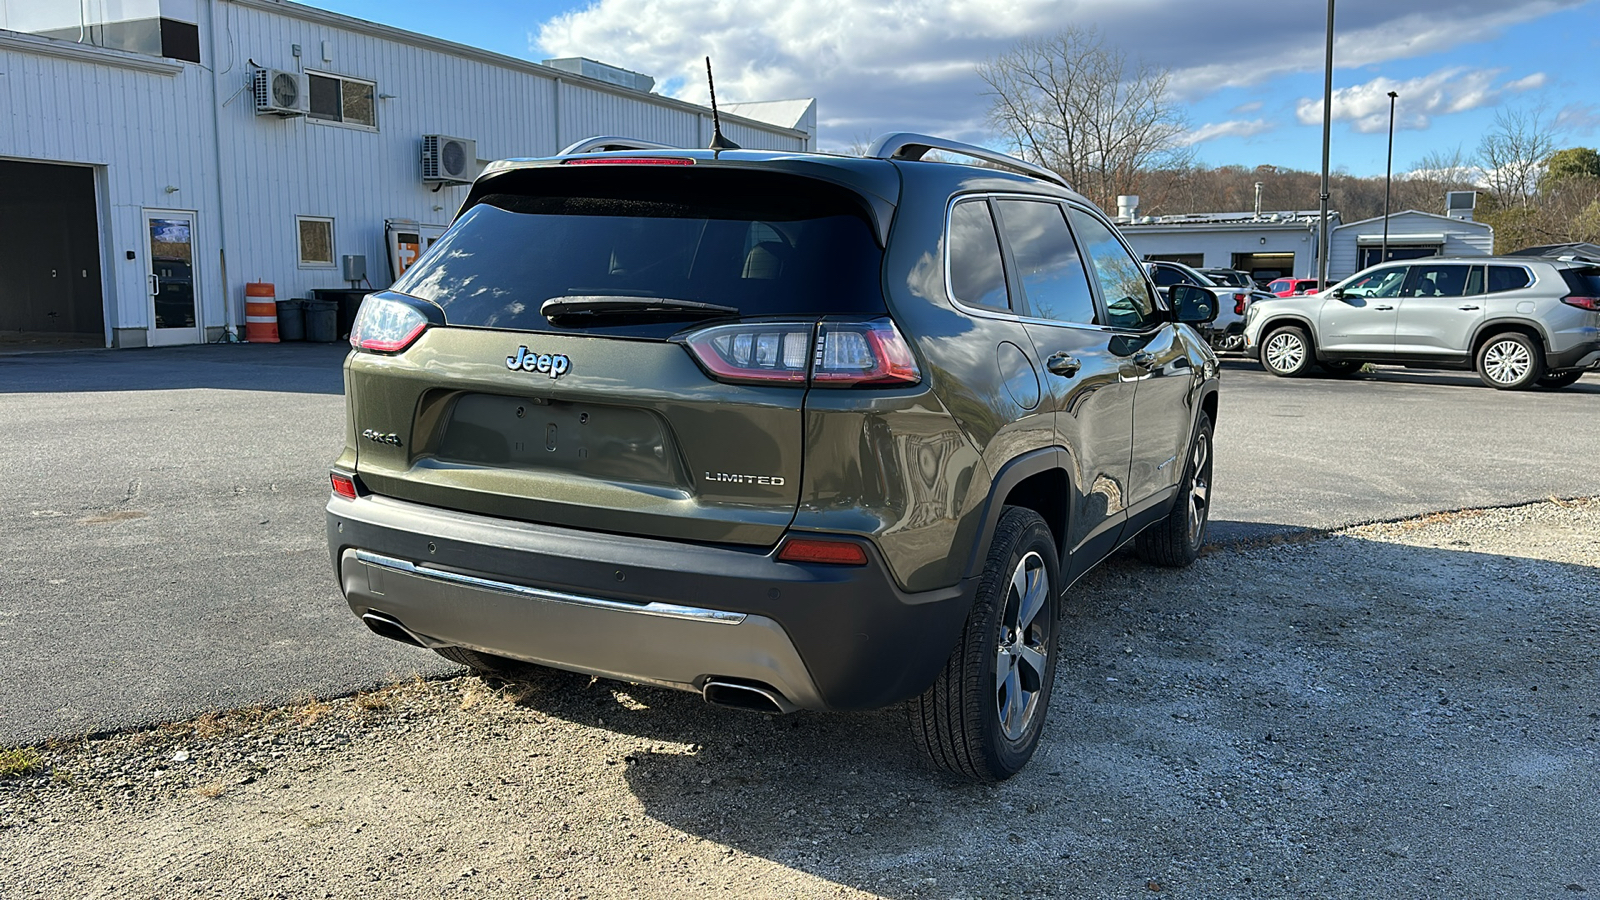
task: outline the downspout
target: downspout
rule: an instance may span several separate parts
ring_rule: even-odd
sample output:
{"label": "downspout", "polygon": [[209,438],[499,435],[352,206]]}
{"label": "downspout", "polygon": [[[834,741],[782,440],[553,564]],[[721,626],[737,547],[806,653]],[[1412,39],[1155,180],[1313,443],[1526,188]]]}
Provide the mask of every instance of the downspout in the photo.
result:
{"label": "downspout", "polygon": [[[213,123],[212,141],[214,154],[219,250],[219,274],[222,280],[222,298],[225,316],[225,333],[219,342],[232,343],[239,342],[226,264],[227,230],[227,218],[223,185],[220,114],[219,70],[217,48],[217,15],[223,0],[216,1],[204,4],[207,8],[212,84],[211,108]],[[229,59],[227,72],[233,69],[233,60]]]}

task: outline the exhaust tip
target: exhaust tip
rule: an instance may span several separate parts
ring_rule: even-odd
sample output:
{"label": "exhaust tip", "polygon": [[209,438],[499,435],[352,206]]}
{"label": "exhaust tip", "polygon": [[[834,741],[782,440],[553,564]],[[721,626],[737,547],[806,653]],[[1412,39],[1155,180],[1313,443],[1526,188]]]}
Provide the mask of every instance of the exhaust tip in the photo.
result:
{"label": "exhaust tip", "polygon": [[705,683],[701,693],[706,702],[713,705],[775,715],[793,712],[799,709],[776,691],[766,686],[709,679]]}
{"label": "exhaust tip", "polygon": [[429,645],[413,633],[397,620],[384,614],[373,612],[369,612],[362,615],[361,619],[371,631],[380,636],[427,649]]}

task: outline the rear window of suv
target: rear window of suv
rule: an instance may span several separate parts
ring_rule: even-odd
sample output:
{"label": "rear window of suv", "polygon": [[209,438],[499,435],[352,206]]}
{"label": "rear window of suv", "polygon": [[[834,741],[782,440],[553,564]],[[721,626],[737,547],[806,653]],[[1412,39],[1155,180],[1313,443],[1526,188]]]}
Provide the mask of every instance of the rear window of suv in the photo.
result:
{"label": "rear window of suv", "polygon": [[879,315],[886,311],[880,283],[882,256],[860,200],[842,188],[801,176],[710,168],[588,166],[535,169],[501,176],[456,222],[392,288],[439,305],[449,325],[525,331],[553,331],[664,337],[704,319],[611,319],[553,324],[539,311],[552,298],[592,296],[676,299],[736,307],[741,317],[848,314]]}

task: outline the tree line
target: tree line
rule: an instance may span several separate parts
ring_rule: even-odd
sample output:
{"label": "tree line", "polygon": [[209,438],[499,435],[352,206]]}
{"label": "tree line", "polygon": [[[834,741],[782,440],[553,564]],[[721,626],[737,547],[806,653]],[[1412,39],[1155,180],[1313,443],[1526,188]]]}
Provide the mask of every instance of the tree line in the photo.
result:
{"label": "tree line", "polygon": [[[1049,36],[1024,39],[1007,52],[977,66],[989,100],[988,125],[1022,158],[1061,173],[1080,192],[1106,210],[1115,209],[1117,195],[1139,195],[1142,216],[1254,210],[1256,184],[1261,183],[1263,212],[1316,209],[1320,187],[1320,173],[1271,166],[1208,166],[1195,162],[1188,118],[1169,92],[1170,70],[1130,59],[1106,43],[1095,28],[1071,27]],[[1478,191],[1477,219],[1495,227],[1497,253],[1532,245],[1584,241],[1600,243],[1600,153],[1585,147],[1558,148],[1559,128],[1543,107],[1502,109],[1475,149],[1432,150],[1391,181],[1390,212],[1414,209],[1443,215],[1448,191]],[[1330,205],[1347,223],[1383,215],[1385,178],[1336,172],[1330,178]]]}

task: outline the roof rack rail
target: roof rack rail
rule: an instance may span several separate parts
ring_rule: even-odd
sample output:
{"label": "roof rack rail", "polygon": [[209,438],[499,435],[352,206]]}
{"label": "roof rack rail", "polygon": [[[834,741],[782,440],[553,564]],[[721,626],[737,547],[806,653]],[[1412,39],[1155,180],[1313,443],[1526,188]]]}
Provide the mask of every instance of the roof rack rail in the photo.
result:
{"label": "roof rack rail", "polygon": [[562,156],[613,150],[665,150],[682,149],[671,145],[638,139],[615,136],[595,136],[573,143],[558,154]]}
{"label": "roof rack rail", "polygon": [[936,150],[978,159],[1013,171],[1056,184],[1071,190],[1071,185],[1059,174],[1043,167],[986,148],[938,137],[908,132],[898,132],[883,135],[876,139],[864,155],[868,158],[919,161],[926,153]]}
{"label": "roof rack rail", "polygon": [[1557,257],[1558,261],[1579,262],[1593,264],[1600,263],[1600,259],[1582,254],[1571,253],[1562,255]]}

